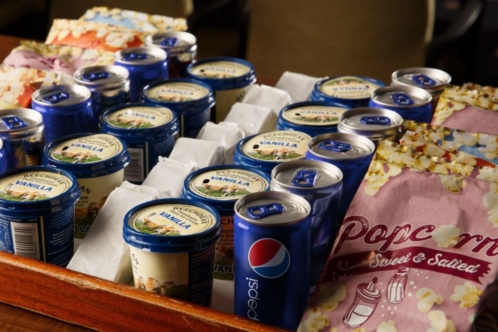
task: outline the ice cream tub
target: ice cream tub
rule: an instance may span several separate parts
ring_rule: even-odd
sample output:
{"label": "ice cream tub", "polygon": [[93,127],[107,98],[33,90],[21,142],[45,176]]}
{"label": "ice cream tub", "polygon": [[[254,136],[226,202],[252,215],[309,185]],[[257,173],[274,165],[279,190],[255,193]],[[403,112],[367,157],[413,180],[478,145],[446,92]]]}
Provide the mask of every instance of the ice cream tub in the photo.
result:
{"label": "ice cream tub", "polygon": [[156,81],[143,88],[143,98],[145,102],[169,108],[177,114],[179,123],[179,133],[180,137],[185,137],[196,138],[202,128],[210,120],[211,108],[215,105],[215,100],[212,87],[198,80],[177,78],[178,79],[160,80]]}
{"label": "ice cream tub", "polygon": [[159,156],[168,157],[172,150],[175,143],[178,132],[178,121],[175,113],[167,108],[150,104],[133,103],[116,106],[106,111],[101,115],[100,123],[102,132],[110,134],[121,139],[125,142],[131,158],[130,163],[125,169],[124,178],[128,181],[134,183],[142,183],[152,169],[158,162]]}
{"label": "ice cream tub", "polygon": [[254,169],[258,169],[270,174],[274,167],[281,163],[293,160],[305,159],[308,144],[311,139],[310,136],[302,132],[290,130],[284,130],[282,131],[276,131],[253,135],[245,138],[241,140],[237,143],[234,155],[234,164],[252,167]]}
{"label": "ice cream tub", "polygon": [[75,176],[70,173],[56,168],[44,167],[27,167],[8,171],[0,176],[0,251],[7,252],[64,267],[68,264],[74,253],[74,206],[80,195],[80,191]]}
{"label": "ice cream tub", "polygon": [[233,234],[234,204],[240,198],[251,193],[265,191],[269,190],[270,182],[270,178],[268,174],[245,166],[229,165],[220,165],[202,168],[192,173],[185,179],[182,193],[182,197],[206,203],[214,207],[219,213],[221,218],[222,232],[220,240],[217,242],[215,250],[214,278],[224,280],[234,280],[234,251]]}
{"label": "ice cream tub", "polygon": [[56,167],[72,173],[77,179],[81,195],[75,206],[74,237],[82,240],[86,235],[110,193],[123,182],[125,166],[129,163],[130,158],[126,146],[120,139],[108,134],[76,134],[63,137],[47,145],[44,150],[43,157],[43,166]]}
{"label": "ice cream tub", "polygon": [[349,107],[339,103],[329,103],[317,101],[309,101],[291,104],[285,107],[280,111],[277,123],[277,130],[295,130],[306,133],[312,137],[322,134],[333,132],[337,132],[337,127],[339,120],[339,116],[350,108]]}
{"label": "ice cream tub", "polygon": [[213,57],[200,60],[188,66],[187,71],[187,76],[191,78],[199,80],[210,85],[215,92],[216,104],[216,109],[211,115],[211,121],[217,123],[223,121],[233,105],[237,102],[242,101],[247,87],[256,81],[256,75],[252,64],[244,60],[231,57]]}
{"label": "ice cream tub", "polygon": [[376,79],[360,76],[338,76],[334,77],[328,77],[316,82],[310,97],[310,101],[324,101],[328,103],[333,103],[337,102],[348,106],[351,108],[368,106],[370,98],[372,92],[381,87],[385,86],[386,84]]}
{"label": "ice cream tub", "polygon": [[123,236],[125,242],[129,245],[133,272],[134,283],[137,288],[163,295],[177,298],[205,306],[210,306],[212,294],[215,243],[219,239],[221,232],[220,216],[214,208],[204,203],[192,200],[172,198],[155,200],[138,205],[129,211],[124,217]]}

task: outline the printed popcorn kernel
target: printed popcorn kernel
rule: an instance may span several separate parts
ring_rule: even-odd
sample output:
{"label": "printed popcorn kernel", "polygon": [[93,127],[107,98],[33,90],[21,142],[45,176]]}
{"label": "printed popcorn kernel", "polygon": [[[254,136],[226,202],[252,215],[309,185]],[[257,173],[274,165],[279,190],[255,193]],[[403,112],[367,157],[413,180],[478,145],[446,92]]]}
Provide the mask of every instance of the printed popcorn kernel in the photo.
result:
{"label": "printed popcorn kernel", "polygon": [[453,225],[442,225],[431,234],[434,241],[436,242],[438,247],[447,248],[451,245],[458,243],[458,238],[460,234],[460,229]]}
{"label": "printed popcorn kernel", "polygon": [[434,303],[437,303],[438,305],[442,304],[444,300],[442,296],[435,293],[432,289],[423,287],[419,289],[416,294],[416,297],[419,301],[417,306],[419,311],[423,312],[427,312],[433,307]]}
{"label": "printed popcorn kernel", "polygon": [[464,285],[456,285],[453,293],[450,297],[450,300],[456,302],[460,302],[460,308],[471,308],[479,302],[479,299],[483,292],[480,288],[466,281]]}
{"label": "printed popcorn kernel", "polygon": [[429,332],[456,332],[456,329],[454,324],[451,320],[447,319],[445,313],[442,311],[432,311],[428,313],[428,316],[431,322],[431,327],[426,331]]}
{"label": "printed popcorn kernel", "polygon": [[460,193],[465,187],[466,183],[464,179],[465,178],[461,176],[451,175],[453,174],[447,175],[441,174],[439,175],[441,183],[448,191],[449,191],[453,193]]}
{"label": "printed popcorn kernel", "polygon": [[298,332],[317,332],[326,327],[329,326],[329,321],[327,317],[321,313],[320,309],[316,308],[309,308],[304,314],[307,315],[307,319],[301,322],[298,329]]}
{"label": "printed popcorn kernel", "polygon": [[319,290],[320,292],[320,299],[319,306],[323,309],[327,311],[331,311],[337,308],[340,302],[344,300],[346,296],[346,288],[343,284],[339,283],[338,284],[334,284],[330,286],[326,284],[322,285]]}
{"label": "printed popcorn kernel", "polygon": [[390,320],[391,321],[383,322],[377,327],[376,332],[397,332],[397,330],[394,321]]}

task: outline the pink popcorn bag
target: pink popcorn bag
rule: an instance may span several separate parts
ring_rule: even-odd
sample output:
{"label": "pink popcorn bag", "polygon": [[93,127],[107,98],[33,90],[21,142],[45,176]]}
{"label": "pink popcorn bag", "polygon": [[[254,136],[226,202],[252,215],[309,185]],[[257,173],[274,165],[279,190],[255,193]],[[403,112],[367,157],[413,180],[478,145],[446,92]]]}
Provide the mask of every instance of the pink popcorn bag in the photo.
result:
{"label": "pink popcorn bag", "polygon": [[20,45],[11,51],[9,55],[4,59],[2,64],[6,66],[29,68],[50,71],[61,72],[72,76],[75,71],[83,67],[89,66],[112,65],[114,61],[114,52],[95,49],[87,49],[73,46],[61,45],[49,45],[32,41],[21,41]]}
{"label": "pink popcorn bag", "polygon": [[323,273],[302,320],[299,331],[374,331],[381,332],[404,331],[473,331],[473,322],[495,288],[491,285],[496,278],[498,267],[498,173],[494,166],[481,168],[428,155],[391,142],[382,141],[344,220]]}
{"label": "pink popcorn bag", "polygon": [[495,125],[498,120],[498,100],[495,88],[489,87],[483,87],[476,84],[469,83],[461,87],[457,86],[450,86],[446,87],[440,98],[433,117],[431,124],[443,126],[471,132],[498,135],[498,126]]}

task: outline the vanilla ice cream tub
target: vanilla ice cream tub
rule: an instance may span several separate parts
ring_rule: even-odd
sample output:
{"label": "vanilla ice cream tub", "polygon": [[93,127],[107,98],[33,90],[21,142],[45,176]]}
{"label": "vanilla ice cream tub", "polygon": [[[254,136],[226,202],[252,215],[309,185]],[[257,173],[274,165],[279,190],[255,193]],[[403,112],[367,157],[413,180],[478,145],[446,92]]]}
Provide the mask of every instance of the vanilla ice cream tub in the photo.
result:
{"label": "vanilla ice cream tub", "polygon": [[86,235],[110,193],[122,184],[124,177],[124,168],[129,162],[130,158],[126,146],[120,139],[108,134],[78,134],[63,137],[47,145],[44,150],[43,159],[43,165],[63,169],[74,174],[82,194],[75,207],[74,237],[82,240]]}
{"label": "vanilla ice cream tub", "polygon": [[214,279],[227,280],[234,280],[234,249],[233,236],[234,204],[240,198],[251,193],[269,190],[270,184],[270,179],[269,175],[261,171],[244,166],[232,165],[218,165],[216,166],[204,167],[192,173],[185,179],[182,193],[182,197],[206,203],[214,207],[219,213],[221,218],[222,232],[220,240],[216,244],[215,252],[214,275]]}
{"label": "vanilla ice cream tub", "polygon": [[215,243],[219,239],[221,232],[220,216],[214,208],[206,204],[192,200],[171,198],[155,200],[138,205],[129,211],[124,218],[123,235],[124,240],[129,246],[135,287],[163,295],[177,298],[205,306],[210,306],[212,294],[214,257],[215,253]]}
{"label": "vanilla ice cream tub", "polygon": [[291,130],[282,130],[253,135],[245,138],[241,140],[237,143],[234,155],[234,164],[252,167],[270,174],[273,168],[280,163],[294,160],[305,159],[306,152],[308,148],[308,144],[311,139],[310,136],[302,132]]}
{"label": "vanilla ice cream tub", "polygon": [[26,167],[9,171],[0,175],[0,251],[7,252],[64,267],[68,264],[74,254],[74,212],[75,204],[80,196],[80,191],[75,177],[71,173],[60,169],[47,167]]}
{"label": "vanilla ice cream tub", "polygon": [[188,66],[187,71],[187,76],[191,78],[199,80],[211,86],[215,92],[216,104],[215,110],[211,116],[211,121],[217,123],[223,121],[233,105],[237,102],[241,102],[245,95],[247,87],[256,81],[256,75],[252,64],[244,60],[231,57],[213,57],[200,60]]}
{"label": "vanilla ice cream tub", "polygon": [[370,98],[372,92],[381,87],[385,86],[385,83],[376,79],[360,76],[336,76],[334,77],[327,77],[317,82],[312,91],[310,98],[311,101],[322,101],[330,103],[339,103],[344,104],[351,108],[368,106]]}

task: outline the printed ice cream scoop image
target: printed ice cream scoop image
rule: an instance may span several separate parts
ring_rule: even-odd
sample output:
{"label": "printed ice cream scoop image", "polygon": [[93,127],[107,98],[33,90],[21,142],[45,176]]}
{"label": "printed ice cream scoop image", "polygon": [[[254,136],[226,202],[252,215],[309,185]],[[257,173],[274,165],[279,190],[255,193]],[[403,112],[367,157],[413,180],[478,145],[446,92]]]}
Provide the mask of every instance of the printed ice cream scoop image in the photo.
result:
{"label": "printed ice cream scoop image", "polygon": [[471,308],[475,306],[479,301],[480,297],[483,292],[478,286],[474,285],[469,282],[465,282],[465,284],[461,285],[456,285],[453,293],[450,297],[450,300],[454,302],[460,302],[460,308]]}

